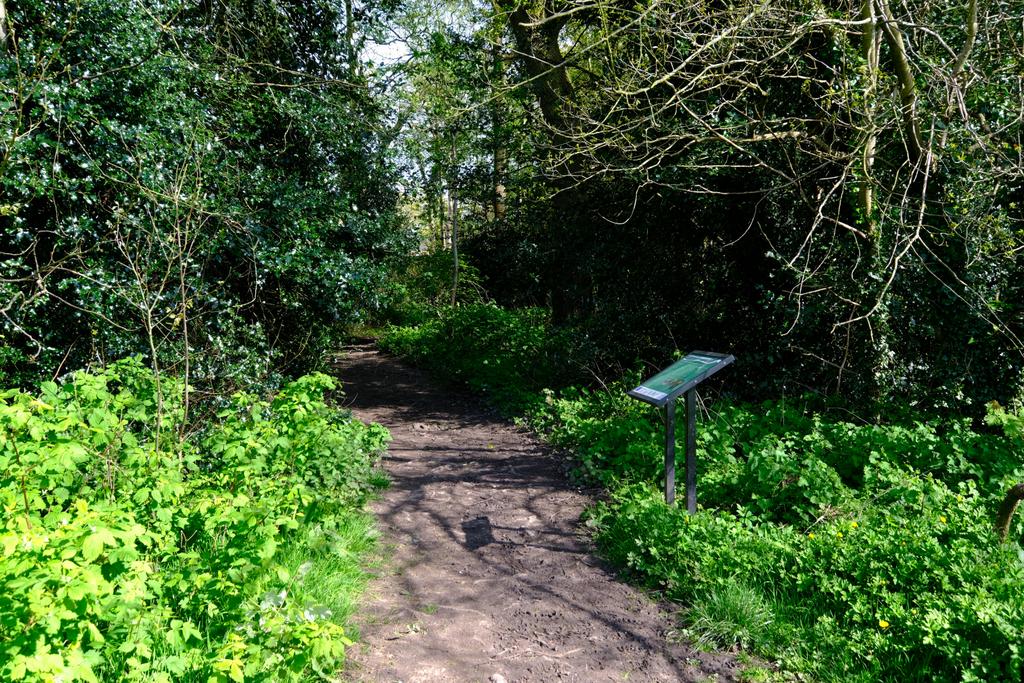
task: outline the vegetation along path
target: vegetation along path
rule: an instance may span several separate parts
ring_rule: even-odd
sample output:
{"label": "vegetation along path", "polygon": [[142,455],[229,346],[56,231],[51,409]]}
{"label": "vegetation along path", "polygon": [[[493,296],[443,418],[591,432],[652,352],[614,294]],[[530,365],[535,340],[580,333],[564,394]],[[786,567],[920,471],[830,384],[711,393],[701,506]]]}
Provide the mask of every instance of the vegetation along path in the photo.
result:
{"label": "vegetation along path", "polygon": [[353,411],[361,419],[381,422],[395,437],[384,463],[394,483],[374,505],[390,553],[386,568],[370,590],[363,646],[347,676],[354,681],[426,682],[447,681],[664,681],[733,680],[740,669],[731,657],[700,652],[665,637],[676,623],[643,593],[618,581],[592,554],[578,519],[589,498],[567,482],[563,463],[529,435],[482,409],[472,398],[441,387],[425,375],[367,347],[352,347],[336,363]]}

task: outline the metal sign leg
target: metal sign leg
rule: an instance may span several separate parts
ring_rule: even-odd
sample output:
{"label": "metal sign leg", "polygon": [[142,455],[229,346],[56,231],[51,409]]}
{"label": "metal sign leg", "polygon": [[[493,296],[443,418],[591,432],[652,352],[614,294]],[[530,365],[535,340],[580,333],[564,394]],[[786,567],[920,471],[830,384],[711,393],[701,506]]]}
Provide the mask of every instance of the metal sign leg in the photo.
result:
{"label": "metal sign leg", "polygon": [[688,512],[692,514],[696,512],[697,505],[696,488],[696,457],[695,453],[696,443],[695,415],[696,411],[696,391],[692,389],[686,393],[687,423],[686,446],[686,503]]}
{"label": "metal sign leg", "polygon": [[675,400],[668,402],[665,407],[666,429],[665,460],[665,477],[664,490],[665,500],[668,505],[673,505],[675,497]]}

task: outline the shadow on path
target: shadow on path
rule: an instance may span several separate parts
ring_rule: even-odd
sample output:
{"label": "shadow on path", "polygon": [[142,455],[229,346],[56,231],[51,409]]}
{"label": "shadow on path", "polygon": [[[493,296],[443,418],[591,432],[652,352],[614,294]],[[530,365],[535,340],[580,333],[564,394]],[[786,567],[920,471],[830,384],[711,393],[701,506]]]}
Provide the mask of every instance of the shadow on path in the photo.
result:
{"label": "shadow on path", "polygon": [[595,557],[578,521],[589,497],[568,483],[563,462],[530,435],[503,422],[468,395],[440,386],[422,373],[368,347],[353,347],[334,364],[352,410],[359,419],[379,422],[391,430],[394,439],[383,463],[394,483],[373,506],[390,552],[388,567],[373,585],[363,632],[365,644],[347,675],[353,681],[486,681],[497,673],[509,681],[664,681],[735,680],[740,669],[732,656],[699,652],[684,644],[667,642],[666,634],[675,627],[673,620],[642,592],[622,583]]}

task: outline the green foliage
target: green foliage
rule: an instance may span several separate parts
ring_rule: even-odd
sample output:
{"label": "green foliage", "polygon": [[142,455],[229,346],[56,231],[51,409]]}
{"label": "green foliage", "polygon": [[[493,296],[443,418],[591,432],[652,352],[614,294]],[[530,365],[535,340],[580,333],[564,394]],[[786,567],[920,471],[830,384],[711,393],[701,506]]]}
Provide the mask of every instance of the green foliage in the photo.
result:
{"label": "green foliage", "polygon": [[[414,66],[409,71],[409,109],[417,112],[407,153],[420,193],[410,202],[439,242],[451,215],[443,204],[459,199],[461,251],[471,257],[491,298],[505,306],[550,306],[557,322],[583,326],[596,348],[622,366],[665,358],[675,348],[726,348],[748,365],[730,385],[750,398],[772,397],[797,387],[864,401],[896,399],[957,414],[970,399],[977,414],[989,400],[1012,401],[1024,388],[1021,316],[1024,304],[1022,119],[1021,3],[890,1],[884,12],[858,3],[646,2],[567,0],[553,5],[502,0],[430,12],[431,4],[413,3]],[[918,130],[920,153],[907,131]]]}
{"label": "green foliage", "polygon": [[[993,528],[995,511],[1009,485],[1024,480],[1024,418],[992,404],[986,428],[967,418],[928,418],[909,410],[889,409],[889,421],[863,421],[835,403],[811,398],[748,404],[718,401],[698,425],[699,490],[703,506],[695,516],[664,504],[659,487],[664,435],[659,412],[624,395],[637,375],[600,390],[580,388],[538,390],[541,381],[559,378],[557,361],[544,354],[543,334],[522,354],[503,340],[527,323],[543,330],[544,319],[539,315],[465,308],[420,327],[394,330],[387,339],[392,350],[437,368],[455,368],[453,375],[482,389],[506,382],[503,392],[521,392],[516,406],[554,443],[576,452],[580,476],[603,483],[611,495],[587,513],[602,551],[631,577],[688,606],[683,633],[709,644],[741,647],[822,681],[929,680],[1018,681],[1024,668],[1024,549],[1019,542],[1000,544]],[[461,322],[451,335],[442,324],[454,316]],[[471,317],[496,327],[472,327]],[[1019,520],[1012,538],[1021,538]]]}
{"label": "green foliage", "polygon": [[[807,671],[824,680],[1018,680],[1022,661],[1019,633],[1024,620],[1022,585],[1024,573],[1016,550],[1000,546],[991,531],[991,511],[969,487],[960,494],[919,476],[893,470],[885,483],[894,490],[890,498],[855,515],[848,510],[804,529],[766,522],[747,511],[708,510],[691,517],[663,504],[654,488],[644,484],[622,489],[592,514],[603,550],[641,579],[665,590],[670,597],[694,604],[692,630],[699,636],[725,643],[731,634],[752,633],[749,644],[755,652],[782,660],[787,667]],[[759,588],[758,597],[722,596],[732,581]],[[738,601],[739,606],[701,603],[709,599]],[[752,619],[762,627],[751,632]]]}
{"label": "green foliage", "polygon": [[[610,413],[607,399],[583,394],[549,403],[542,417],[556,442],[579,447],[584,464],[610,480],[636,482],[620,488],[592,514],[599,541],[611,558],[677,599],[694,604],[693,631],[719,644],[745,637],[754,650],[827,680],[1018,680],[1024,661],[1020,632],[1024,625],[1024,566],[1020,546],[1001,546],[992,528],[996,506],[1010,483],[1024,478],[1019,441],[973,431],[965,421],[858,426],[803,407],[722,405],[699,427],[700,490],[705,510],[693,517],[664,505],[652,481],[661,450],[655,418],[642,408]],[[766,614],[755,605],[783,604],[775,619],[782,622],[759,636],[747,636],[753,616]],[[761,589],[757,601],[730,586],[732,582]],[[731,609],[735,615],[729,627],[725,616]],[[637,467],[641,452],[648,466]]]}
{"label": "green foliage", "polygon": [[[183,385],[175,379],[158,380],[137,360],[126,360],[95,373],[79,372],[63,385],[45,382],[37,395],[11,389],[0,395],[0,506],[5,510],[0,543],[0,675],[5,680],[212,680],[293,680],[334,673],[349,642],[344,623],[361,580],[353,554],[365,550],[372,532],[356,510],[372,490],[372,463],[387,441],[385,429],[346,418],[324,403],[323,394],[337,385],[325,375],[309,375],[289,384],[270,401],[239,392],[201,432],[182,439]],[[331,597],[309,583],[343,565],[346,579]]]}
{"label": "green foliage", "polygon": [[145,352],[152,362],[184,374],[184,361],[191,360],[189,383],[203,386],[254,387],[284,368],[292,375],[317,363],[340,325],[360,320],[379,307],[388,258],[407,252],[410,237],[396,211],[395,172],[376,130],[385,112],[371,96],[369,84],[342,61],[347,49],[338,5],[328,2],[225,2],[214,5],[86,0],[69,5],[49,0],[7,2],[11,38],[0,50],[0,128],[10,132],[0,150],[0,335],[22,355],[0,354],[0,368],[27,386],[42,373],[79,368],[98,358],[105,361]]}
{"label": "green foliage", "polygon": [[[403,270],[395,274],[390,285],[390,302],[385,314],[386,319],[404,325],[416,325],[427,321],[440,309],[451,303],[454,263],[450,252],[437,250],[412,256]],[[460,256],[456,304],[480,304],[484,298],[478,270]]]}
{"label": "green foliage", "polygon": [[580,358],[587,350],[569,330],[556,331],[549,327],[545,310],[535,308],[512,311],[487,303],[437,309],[435,318],[415,327],[392,327],[380,339],[381,348],[433,369],[452,380],[463,382],[476,389],[487,393],[499,404],[510,410],[535,400],[533,394],[545,386],[561,383],[579,373],[569,366],[570,359]]}

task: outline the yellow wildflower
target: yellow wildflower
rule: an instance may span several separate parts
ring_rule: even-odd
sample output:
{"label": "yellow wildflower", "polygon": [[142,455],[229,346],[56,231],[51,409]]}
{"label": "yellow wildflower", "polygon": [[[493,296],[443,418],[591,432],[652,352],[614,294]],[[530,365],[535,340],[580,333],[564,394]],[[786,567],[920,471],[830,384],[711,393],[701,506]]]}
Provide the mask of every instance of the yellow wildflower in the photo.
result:
{"label": "yellow wildflower", "polygon": [[878,622],[879,627],[883,629],[887,629],[890,625],[889,622],[881,618]]}

